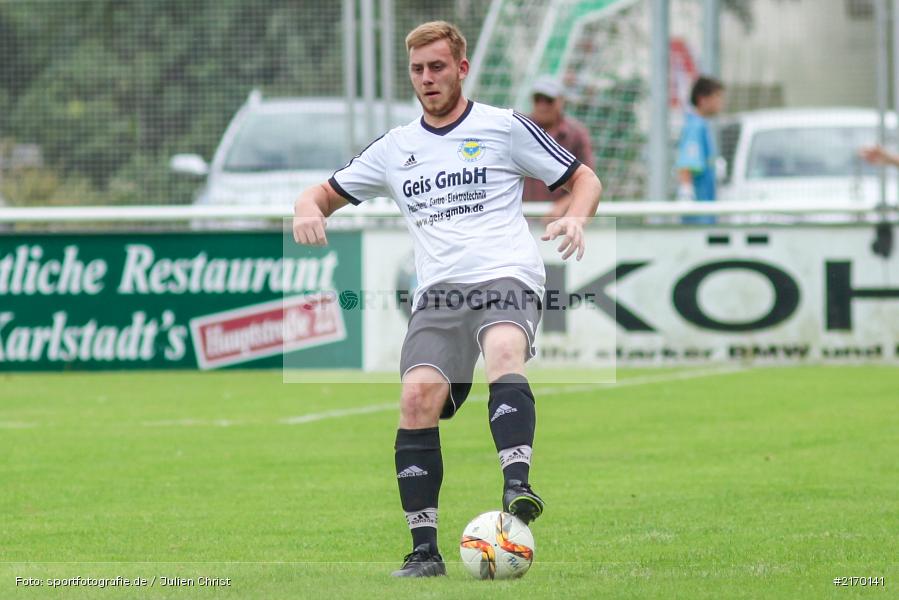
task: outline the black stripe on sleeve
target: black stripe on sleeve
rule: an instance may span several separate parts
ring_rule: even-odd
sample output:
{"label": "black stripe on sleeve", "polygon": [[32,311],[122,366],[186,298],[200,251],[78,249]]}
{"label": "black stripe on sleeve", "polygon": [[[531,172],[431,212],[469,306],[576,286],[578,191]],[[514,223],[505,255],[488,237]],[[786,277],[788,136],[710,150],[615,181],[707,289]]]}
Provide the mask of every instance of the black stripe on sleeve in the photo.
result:
{"label": "black stripe on sleeve", "polygon": [[360,157],[372,146],[386,135],[386,133],[373,140],[343,167],[335,171],[329,179],[328,182],[337,193],[354,205],[359,205],[361,201],[350,194],[337,182],[336,175],[340,172],[350,167],[350,166],[356,159]]}
{"label": "black stripe on sleeve", "polygon": [[575,160],[576,157],[569,151],[560,144],[541,127],[538,125],[531,119],[525,115],[521,115],[525,120],[533,126],[536,130],[545,140],[559,151],[564,159],[571,160]]}
{"label": "black stripe on sleeve", "polygon": [[548,144],[540,134],[542,130],[535,124],[524,116],[519,113],[512,113],[515,117],[545,150],[556,160],[565,166],[568,166],[568,162],[562,154],[555,150],[552,146]]}
{"label": "black stripe on sleeve", "polygon": [[526,119],[517,113],[512,113],[515,117],[531,134],[535,139],[547,152],[553,158],[562,165],[567,167],[569,165],[569,161],[564,159],[563,155],[561,155],[553,148],[546,143],[538,133],[534,130]]}
{"label": "black stripe on sleeve", "polygon": [[572,153],[565,148],[554,139],[546,134],[549,139],[549,141],[553,144],[562,152],[564,156],[569,158],[569,160],[575,160],[576,158]]}
{"label": "black stripe on sleeve", "polygon": [[565,172],[558,180],[548,187],[549,191],[554,191],[566,183],[571,177],[577,169],[582,164],[579,160],[575,159]]}
{"label": "black stripe on sleeve", "polygon": [[568,150],[553,138],[549,134],[542,130],[541,130],[543,134],[547,137],[549,141],[557,147],[560,151],[564,153],[564,155],[568,157],[572,160],[577,158]]}
{"label": "black stripe on sleeve", "polygon": [[336,180],[334,176],[333,176],[327,181],[335,191],[349,202],[354,205],[358,205],[362,202],[357,199],[346,191]]}
{"label": "black stripe on sleeve", "polygon": [[386,133],[373,140],[371,143],[370,143],[349,161],[345,166],[338,169],[332,174],[332,177],[341,171],[346,169],[358,158],[373,145],[381,139],[386,135]]}

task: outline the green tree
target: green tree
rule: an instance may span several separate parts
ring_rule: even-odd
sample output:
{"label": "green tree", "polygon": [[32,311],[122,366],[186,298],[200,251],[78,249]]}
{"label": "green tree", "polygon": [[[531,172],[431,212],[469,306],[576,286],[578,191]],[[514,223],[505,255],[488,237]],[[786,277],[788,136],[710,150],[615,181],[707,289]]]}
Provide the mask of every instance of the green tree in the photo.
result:
{"label": "green tree", "polygon": [[0,3],[0,110],[0,136],[40,144],[47,164],[63,176],[86,176],[97,191],[96,201],[139,202],[167,202],[173,194],[183,201],[189,199],[166,170],[169,154],[179,151],[196,151],[210,157],[232,115],[255,86],[282,95],[333,95],[341,93],[340,2],[299,2],[291,0],[193,0],[99,0],[67,1],[26,0]]}

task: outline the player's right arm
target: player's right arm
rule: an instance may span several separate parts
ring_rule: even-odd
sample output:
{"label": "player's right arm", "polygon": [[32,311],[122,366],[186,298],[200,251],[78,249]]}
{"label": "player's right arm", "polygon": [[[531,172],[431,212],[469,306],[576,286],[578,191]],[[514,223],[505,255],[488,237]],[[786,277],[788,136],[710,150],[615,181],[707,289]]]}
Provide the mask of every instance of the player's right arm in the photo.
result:
{"label": "player's right arm", "polygon": [[364,149],[342,168],[337,170],[328,181],[306,189],[295,203],[295,211],[293,223],[293,232],[295,241],[300,244],[322,246],[328,244],[325,232],[326,218],[334,212],[349,203],[357,205],[367,199],[390,195],[386,179],[387,163],[387,137],[381,136]]}
{"label": "player's right arm", "polygon": [[326,218],[338,209],[347,204],[347,200],[335,191],[329,182],[324,182],[305,189],[295,203],[293,226],[293,233],[295,241],[300,244],[320,246],[328,245],[325,231]]}

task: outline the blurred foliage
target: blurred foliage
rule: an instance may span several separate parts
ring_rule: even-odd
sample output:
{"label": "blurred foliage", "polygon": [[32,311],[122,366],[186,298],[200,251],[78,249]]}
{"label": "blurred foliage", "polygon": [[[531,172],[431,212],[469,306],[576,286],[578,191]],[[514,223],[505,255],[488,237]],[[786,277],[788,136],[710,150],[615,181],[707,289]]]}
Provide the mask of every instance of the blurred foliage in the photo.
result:
{"label": "blurred foliage", "polygon": [[2,194],[12,203],[150,203],[189,202],[197,181],[181,181],[168,172],[168,156],[178,152],[197,152],[209,159],[231,117],[255,86],[282,95],[332,95],[341,93],[340,2],[299,2],[292,0],[191,0],[21,0],[0,5],[0,137],[40,145],[47,169],[4,173]]}
{"label": "blurred foliage", "polygon": [[6,175],[0,182],[0,194],[8,200],[10,204],[15,206],[44,205],[50,206],[77,203],[94,203],[97,193],[88,180],[73,175],[63,180],[55,170],[44,168],[16,169]]}
{"label": "blurred foliage", "polygon": [[[231,117],[255,87],[268,96],[330,96],[343,94],[342,1],[332,0],[0,0],[0,140],[39,145],[44,168],[0,172],[0,192],[13,204],[84,203],[187,203],[200,182],[170,173],[169,156],[179,152],[198,153],[209,161]],[[396,32],[395,92],[410,99],[403,42],[406,30],[425,20],[441,18],[458,22],[474,44],[489,3],[476,0],[395,0]]]}
{"label": "blurred foliage", "polygon": [[[0,194],[12,205],[189,203],[199,181],[173,175],[168,168],[169,156],[179,152],[199,153],[209,161],[229,120],[253,88],[262,88],[267,95],[340,95],[343,91],[341,1],[277,0],[0,0],[0,140],[39,145],[43,165],[0,171]],[[395,0],[396,30],[396,94],[407,94],[403,40],[406,30],[420,22],[438,17],[455,21],[465,30],[472,53],[489,2],[472,0]],[[722,5],[751,27],[752,0],[722,0]]]}

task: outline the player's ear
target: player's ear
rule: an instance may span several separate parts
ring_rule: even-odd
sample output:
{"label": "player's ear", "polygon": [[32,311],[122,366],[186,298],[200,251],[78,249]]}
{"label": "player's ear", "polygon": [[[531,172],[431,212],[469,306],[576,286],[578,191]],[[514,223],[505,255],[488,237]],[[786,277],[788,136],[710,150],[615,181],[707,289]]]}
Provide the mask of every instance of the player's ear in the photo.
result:
{"label": "player's ear", "polygon": [[469,62],[467,58],[463,58],[459,64],[459,72],[462,79],[466,77],[469,71],[470,66]]}

